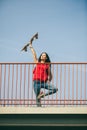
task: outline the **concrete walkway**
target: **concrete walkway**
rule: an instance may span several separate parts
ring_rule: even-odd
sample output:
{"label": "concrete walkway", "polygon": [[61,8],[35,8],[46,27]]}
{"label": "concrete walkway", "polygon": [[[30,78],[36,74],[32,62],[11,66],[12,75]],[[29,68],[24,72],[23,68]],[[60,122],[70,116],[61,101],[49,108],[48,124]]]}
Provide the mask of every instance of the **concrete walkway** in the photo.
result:
{"label": "concrete walkway", "polygon": [[81,107],[82,106],[78,107],[77,106],[75,107],[70,107],[72,106],[68,107],[70,106],[66,107],[24,107],[20,106],[22,107],[0,107],[0,114],[87,114],[87,106],[83,106]]}

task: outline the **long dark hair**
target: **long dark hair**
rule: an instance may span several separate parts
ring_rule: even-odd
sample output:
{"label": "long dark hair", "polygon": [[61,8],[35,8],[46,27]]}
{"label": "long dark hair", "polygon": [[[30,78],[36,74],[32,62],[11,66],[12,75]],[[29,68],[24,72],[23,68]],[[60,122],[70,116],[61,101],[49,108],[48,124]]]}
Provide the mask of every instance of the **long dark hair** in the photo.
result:
{"label": "long dark hair", "polygon": [[43,53],[45,53],[47,58],[45,62],[51,63],[50,57],[49,56],[46,52],[42,52],[38,59],[38,62],[41,62],[41,57]]}
{"label": "long dark hair", "polygon": [[[46,52],[42,52],[39,57],[38,60],[38,62],[41,62],[41,57],[43,53],[45,53],[47,58],[45,62],[48,63],[51,63],[51,61],[49,56]],[[50,64],[50,66],[51,68],[51,64]]]}

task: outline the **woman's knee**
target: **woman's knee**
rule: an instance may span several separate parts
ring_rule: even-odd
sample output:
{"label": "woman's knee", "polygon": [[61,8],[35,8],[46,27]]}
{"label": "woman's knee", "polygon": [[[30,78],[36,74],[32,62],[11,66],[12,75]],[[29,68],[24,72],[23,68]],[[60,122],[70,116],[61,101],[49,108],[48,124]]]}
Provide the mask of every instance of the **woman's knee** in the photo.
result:
{"label": "woman's knee", "polygon": [[55,94],[58,90],[58,88],[56,88],[52,91],[54,91]]}

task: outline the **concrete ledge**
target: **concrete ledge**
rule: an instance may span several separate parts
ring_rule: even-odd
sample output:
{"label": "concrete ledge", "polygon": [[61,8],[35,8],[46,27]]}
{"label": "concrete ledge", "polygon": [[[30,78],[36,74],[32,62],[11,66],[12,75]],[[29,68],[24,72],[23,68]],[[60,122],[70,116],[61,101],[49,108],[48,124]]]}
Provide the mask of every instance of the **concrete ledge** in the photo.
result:
{"label": "concrete ledge", "polygon": [[42,108],[36,107],[0,107],[0,114],[87,114],[87,107],[85,106],[83,107],[40,107]]}

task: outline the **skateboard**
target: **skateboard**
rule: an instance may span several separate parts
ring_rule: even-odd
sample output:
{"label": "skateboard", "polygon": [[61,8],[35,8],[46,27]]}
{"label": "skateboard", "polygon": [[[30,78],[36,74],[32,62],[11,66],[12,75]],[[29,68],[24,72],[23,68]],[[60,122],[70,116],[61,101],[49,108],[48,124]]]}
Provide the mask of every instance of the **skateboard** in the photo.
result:
{"label": "skateboard", "polygon": [[28,43],[20,50],[23,51],[27,52],[27,46],[28,48],[29,44],[33,44],[32,43],[34,39],[38,39],[38,33],[34,34],[36,35],[33,35],[29,42],[29,43]]}

